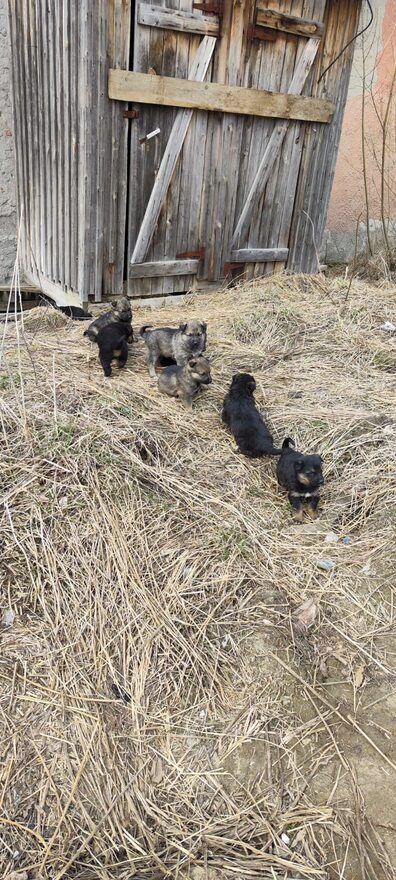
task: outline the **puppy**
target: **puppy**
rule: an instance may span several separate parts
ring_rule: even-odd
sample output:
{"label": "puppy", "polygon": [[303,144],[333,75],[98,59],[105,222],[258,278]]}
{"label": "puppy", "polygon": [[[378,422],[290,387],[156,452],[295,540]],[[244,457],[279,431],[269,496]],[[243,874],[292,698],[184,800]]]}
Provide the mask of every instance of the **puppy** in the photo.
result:
{"label": "puppy", "polygon": [[209,361],[203,355],[199,355],[188,358],[187,364],[180,366],[170,366],[165,368],[158,378],[158,387],[161,392],[181,399],[188,408],[192,410],[192,403],[193,399],[204,385],[209,385],[212,381]]}
{"label": "puppy", "polygon": [[83,335],[87,337],[92,341],[96,341],[96,337],[101,330],[113,323],[124,323],[128,325],[130,330],[128,342],[134,342],[132,323],[132,312],[130,302],[127,297],[121,297],[116,303],[112,303],[111,310],[101,315],[92,322]]}
{"label": "puppy", "polygon": [[111,363],[113,359],[117,360],[119,369],[124,367],[128,358],[128,348],[127,341],[130,337],[132,330],[131,325],[125,322],[113,322],[101,328],[94,338],[95,343],[99,346],[99,359],[106,377],[110,377],[112,372],[111,367]]}
{"label": "puppy", "polygon": [[197,356],[206,350],[207,326],[203,321],[193,320],[180,325],[178,330],[169,328],[153,329],[148,325],[143,326],[140,331],[140,335],[143,339],[147,350],[147,363],[150,376],[155,378],[155,368],[160,365],[162,358],[172,359],[179,366],[186,365],[190,356]]}
{"label": "puppy", "polygon": [[229,391],[224,400],[222,414],[222,420],[230,429],[237,443],[240,452],[249,457],[256,458],[266,455],[280,455],[281,450],[274,448],[272,436],[256,406],[254,395],[256,388],[256,383],[252,375],[245,373],[234,374]]}
{"label": "puppy", "polygon": [[304,455],[292,448],[295,444],[287,437],[283,443],[281,455],[277,465],[277,476],[279,484],[288,490],[288,496],[292,509],[294,519],[302,523],[303,513],[303,504],[307,503],[311,517],[316,518],[319,497],[320,487],[324,485],[324,480],[322,472],[322,458],[318,455]]}

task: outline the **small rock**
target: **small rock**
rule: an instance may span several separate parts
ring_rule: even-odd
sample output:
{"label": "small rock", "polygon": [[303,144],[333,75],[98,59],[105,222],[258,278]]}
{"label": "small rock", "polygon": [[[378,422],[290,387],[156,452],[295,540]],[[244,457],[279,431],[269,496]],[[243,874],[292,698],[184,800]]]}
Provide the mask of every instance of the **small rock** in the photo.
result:
{"label": "small rock", "polygon": [[281,835],[281,840],[287,845],[291,844],[290,843],[290,838],[284,831]]}
{"label": "small rock", "polygon": [[342,543],[345,545],[349,545],[351,542],[351,538],[347,536],[342,539]]}
{"label": "small rock", "polygon": [[396,332],[396,327],[392,322],[388,321],[387,321],[382,325],[381,324],[381,329],[382,329],[391,333]]}
{"label": "small rock", "polygon": [[3,618],[3,624],[6,626],[12,626],[14,622],[16,617],[15,612],[11,609],[7,609],[4,611]]}
{"label": "small rock", "polygon": [[59,499],[59,507],[63,509],[67,507],[68,504],[68,500],[66,496],[64,496]]}
{"label": "small rock", "polygon": [[334,532],[329,532],[325,537],[325,542],[330,544],[338,542],[339,538]]}
{"label": "small rock", "polygon": [[327,559],[321,559],[317,561],[317,567],[322,570],[326,572],[330,572],[331,571],[335,568],[336,564],[333,560]]}

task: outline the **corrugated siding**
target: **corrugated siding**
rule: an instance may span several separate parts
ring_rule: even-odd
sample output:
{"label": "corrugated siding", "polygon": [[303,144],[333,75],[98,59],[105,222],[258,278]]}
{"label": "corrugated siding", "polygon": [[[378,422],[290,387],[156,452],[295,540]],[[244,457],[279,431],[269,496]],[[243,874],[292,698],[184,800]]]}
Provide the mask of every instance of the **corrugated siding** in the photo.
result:
{"label": "corrugated siding", "polygon": [[34,276],[42,277],[64,289],[78,292],[82,301],[93,295],[99,301],[103,295],[121,292],[123,280],[126,203],[127,123],[123,117],[124,104],[109,101],[107,94],[107,71],[110,66],[126,68],[129,64],[130,17],[130,0],[126,0],[47,0],[10,0],[9,6],[19,204],[23,211],[22,257],[24,267]]}

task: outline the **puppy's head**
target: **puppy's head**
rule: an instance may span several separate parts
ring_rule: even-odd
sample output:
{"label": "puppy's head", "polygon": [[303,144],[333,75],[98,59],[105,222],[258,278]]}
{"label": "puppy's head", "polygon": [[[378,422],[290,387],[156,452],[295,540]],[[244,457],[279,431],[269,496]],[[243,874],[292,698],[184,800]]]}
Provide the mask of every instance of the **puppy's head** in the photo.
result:
{"label": "puppy's head", "polygon": [[256,389],[256,383],[254,378],[251,374],[245,373],[239,373],[235,375],[234,374],[231,385],[231,390],[247,394],[251,396],[253,395]]}
{"label": "puppy's head", "polygon": [[132,316],[132,312],[130,302],[127,297],[121,297],[116,304],[113,304],[113,308],[119,321],[131,321]]}
{"label": "puppy's head", "polygon": [[191,342],[201,341],[202,337],[205,337],[206,333],[207,326],[204,322],[197,320],[190,320],[189,322],[183,323],[179,325],[179,329],[183,336],[187,337]]}
{"label": "puppy's head", "polygon": [[211,384],[212,381],[210,364],[207,358],[201,355],[194,357],[190,357],[188,361],[188,366],[193,378],[201,384]]}
{"label": "puppy's head", "polygon": [[324,480],[322,470],[322,458],[318,455],[300,455],[295,462],[295,469],[298,482],[300,483],[302,487],[308,487],[315,490],[324,484]]}

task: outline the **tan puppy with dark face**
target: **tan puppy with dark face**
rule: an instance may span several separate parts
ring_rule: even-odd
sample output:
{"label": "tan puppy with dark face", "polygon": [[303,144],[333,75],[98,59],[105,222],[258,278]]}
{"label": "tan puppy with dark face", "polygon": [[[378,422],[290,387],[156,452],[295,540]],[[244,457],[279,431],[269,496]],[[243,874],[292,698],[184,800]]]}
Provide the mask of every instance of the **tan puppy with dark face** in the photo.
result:
{"label": "tan puppy with dark face", "polygon": [[190,357],[187,363],[183,366],[170,366],[164,369],[158,379],[158,388],[163,393],[181,399],[188,408],[192,410],[192,401],[202,387],[212,382],[209,361],[202,355]]}
{"label": "tan puppy with dark face", "polygon": [[145,344],[147,353],[146,358],[150,376],[155,378],[155,369],[160,363],[161,357],[172,359],[180,366],[184,366],[191,356],[197,356],[206,350],[207,328],[205,321],[191,320],[179,325],[179,329],[163,328],[154,329],[147,325],[141,328],[139,332]]}

